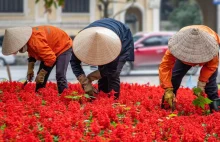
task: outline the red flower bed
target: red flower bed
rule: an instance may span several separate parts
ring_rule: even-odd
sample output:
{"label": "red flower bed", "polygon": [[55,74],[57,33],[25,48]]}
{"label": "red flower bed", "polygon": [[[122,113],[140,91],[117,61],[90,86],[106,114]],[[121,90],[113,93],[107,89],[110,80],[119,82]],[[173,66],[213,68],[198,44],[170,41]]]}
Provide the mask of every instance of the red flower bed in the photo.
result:
{"label": "red flower bed", "polygon": [[164,90],[159,87],[144,85],[132,84],[121,84],[121,95],[119,100],[114,101],[112,97],[108,98],[105,94],[100,93],[94,101],[90,101],[83,93],[79,84],[69,84],[69,88],[63,94],[59,95],[56,89],[56,84],[52,83],[48,83],[47,88],[41,89],[39,93],[35,94],[34,90],[35,84],[28,84],[22,91],[22,83],[16,82],[8,83],[3,81],[0,85],[0,141],[36,142],[40,141],[44,142],[64,142],[68,141],[73,142],[78,141],[103,142],[101,141],[117,142],[121,141],[144,142],[153,141],[157,142],[164,141],[170,141],[175,142],[177,141],[202,142],[206,141],[211,142],[220,141],[220,113],[215,113],[205,116],[201,109],[193,107],[192,101],[195,97],[190,89],[185,89],[181,88],[178,93],[176,110],[172,115],[170,111],[160,109],[161,98]]}

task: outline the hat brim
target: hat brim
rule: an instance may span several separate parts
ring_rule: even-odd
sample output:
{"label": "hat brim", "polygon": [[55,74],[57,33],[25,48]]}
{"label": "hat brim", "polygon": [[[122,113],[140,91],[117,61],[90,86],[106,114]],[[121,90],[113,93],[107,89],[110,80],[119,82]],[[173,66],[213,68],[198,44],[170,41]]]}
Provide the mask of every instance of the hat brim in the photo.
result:
{"label": "hat brim", "polygon": [[10,55],[17,52],[18,51],[27,43],[30,38],[32,34],[32,28],[30,27],[18,27],[14,28],[9,28],[5,30],[5,34],[3,39],[2,50],[2,54],[5,55]]}
{"label": "hat brim", "polygon": [[117,35],[112,31],[106,28],[100,27],[94,27],[86,29],[83,30],[76,36],[74,40],[73,51],[77,58],[83,62],[90,65],[96,65],[94,66],[100,65],[104,65],[111,62],[116,59],[119,55],[121,51],[121,41]]}
{"label": "hat brim", "polygon": [[192,35],[190,33],[192,29],[191,28],[189,29],[177,32],[174,36],[171,37],[168,43],[168,47],[170,51],[176,58],[181,60],[182,61],[190,63],[202,63],[207,62],[211,60],[218,54],[219,50],[219,46],[215,38],[205,31],[199,30],[199,34],[198,36]]}

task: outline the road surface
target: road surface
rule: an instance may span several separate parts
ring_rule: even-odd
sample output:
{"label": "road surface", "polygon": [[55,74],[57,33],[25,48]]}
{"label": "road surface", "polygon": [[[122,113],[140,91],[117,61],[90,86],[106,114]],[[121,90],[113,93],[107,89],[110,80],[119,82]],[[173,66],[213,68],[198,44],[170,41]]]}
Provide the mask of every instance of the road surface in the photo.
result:
{"label": "road surface", "polygon": [[[140,71],[132,71],[130,75],[128,76],[121,76],[121,82],[134,83],[144,84],[148,83],[151,85],[159,85],[159,83],[158,70],[142,70]],[[10,66],[10,71],[13,82],[14,81],[24,80],[26,75],[27,70],[27,66]],[[72,83],[74,83],[78,82],[75,76],[72,71],[70,66],[68,67],[67,76],[67,80]],[[6,67],[0,67],[0,79],[2,80],[3,78],[8,79],[8,73],[7,75]],[[189,87],[192,86],[188,83],[187,83],[190,77],[191,76],[185,76],[183,79],[182,83],[181,85],[185,87]],[[51,73],[49,77],[49,80],[52,81],[56,81],[55,74],[55,68],[54,68]],[[192,84],[196,85],[196,84],[198,77],[198,73],[194,76],[192,76],[191,81]],[[83,66],[83,68],[86,74],[88,74],[92,71],[89,66]],[[36,76],[37,69],[38,71],[38,66],[35,66],[35,70],[34,71]]]}

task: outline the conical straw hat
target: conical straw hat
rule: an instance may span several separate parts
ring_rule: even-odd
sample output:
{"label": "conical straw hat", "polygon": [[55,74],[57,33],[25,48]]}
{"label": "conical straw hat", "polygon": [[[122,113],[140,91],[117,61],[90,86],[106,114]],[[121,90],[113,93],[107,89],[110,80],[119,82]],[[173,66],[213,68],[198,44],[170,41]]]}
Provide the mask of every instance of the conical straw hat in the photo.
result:
{"label": "conical straw hat", "polygon": [[94,27],[86,29],[85,29],[80,32],[74,39],[74,42],[73,51],[77,58],[83,62],[90,65],[103,65],[109,63],[118,57],[121,51],[121,42],[118,36],[112,31],[106,28],[100,27]]}
{"label": "conical straw hat", "polygon": [[218,54],[219,50],[219,46],[215,38],[208,33],[197,28],[187,28],[189,29],[179,31],[172,37],[171,38],[168,43],[168,47],[170,51],[176,58],[181,60],[185,62],[192,63],[202,63],[207,62],[211,60]]}
{"label": "conical straw hat", "polygon": [[32,34],[32,28],[30,27],[17,27],[13,28],[9,28],[5,30],[5,34],[3,39],[2,52],[5,55],[10,55],[18,51],[27,43],[30,38]]}

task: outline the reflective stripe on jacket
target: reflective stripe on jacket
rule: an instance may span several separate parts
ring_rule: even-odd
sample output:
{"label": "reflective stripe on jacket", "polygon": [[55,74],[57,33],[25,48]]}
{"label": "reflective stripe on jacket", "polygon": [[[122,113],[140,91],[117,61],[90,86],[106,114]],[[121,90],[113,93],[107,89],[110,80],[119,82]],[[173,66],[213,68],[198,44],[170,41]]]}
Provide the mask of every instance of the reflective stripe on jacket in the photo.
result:
{"label": "reflective stripe on jacket", "polygon": [[67,50],[72,46],[72,40],[65,32],[58,28],[51,26],[39,26],[37,27],[33,27],[32,30],[32,34],[27,44],[28,46],[28,51],[29,57],[32,57],[36,59],[44,62],[45,66],[52,67],[55,62],[56,62],[56,58],[61,54]]}

